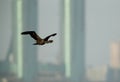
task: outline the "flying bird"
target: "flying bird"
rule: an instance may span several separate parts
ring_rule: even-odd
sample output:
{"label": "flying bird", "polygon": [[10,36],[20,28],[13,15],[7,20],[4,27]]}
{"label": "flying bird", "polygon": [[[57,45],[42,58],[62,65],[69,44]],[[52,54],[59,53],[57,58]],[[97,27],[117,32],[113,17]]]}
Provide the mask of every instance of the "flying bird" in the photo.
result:
{"label": "flying bird", "polygon": [[56,35],[57,33],[52,34],[48,36],[43,39],[37,35],[38,34],[34,31],[27,31],[20,33],[23,35],[30,35],[35,41],[36,39],[36,43],[32,44],[35,45],[43,45],[47,43],[52,43],[53,41],[54,40],[49,40],[49,38]]}

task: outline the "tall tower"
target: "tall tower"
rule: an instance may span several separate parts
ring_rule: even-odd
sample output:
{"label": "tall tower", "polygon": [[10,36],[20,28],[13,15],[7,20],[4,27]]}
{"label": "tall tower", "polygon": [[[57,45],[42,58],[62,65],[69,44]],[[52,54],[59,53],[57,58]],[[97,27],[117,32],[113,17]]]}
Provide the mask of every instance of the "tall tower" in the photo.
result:
{"label": "tall tower", "polygon": [[84,22],[84,0],[64,0],[63,2],[64,6],[63,6],[64,11],[62,12],[64,12],[63,16],[64,22],[64,47],[65,63],[65,71],[66,77],[70,79],[71,81],[72,82],[78,82],[78,81],[82,82],[84,78],[85,72],[85,64],[84,55],[85,57],[84,50],[84,45],[85,47],[84,43],[85,41],[84,39],[85,35],[84,31],[85,33]]}
{"label": "tall tower", "polygon": [[11,54],[14,56],[15,64],[14,70],[16,74],[19,79],[23,79],[26,82],[33,82],[33,80],[37,74],[37,47],[33,46],[31,45],[33,44],[31,44],[33,40],[28,37],[27,37],[23,39],[24,35],[23,37],[21,34],[22,31],[31,30],[35,30],[36,32],[37,28],[37,0],[12,0],[12,35],[11,44],[9,49],[11,50],[8,51],[8,55],[7,59],[8,58],[10,53]]}
{"label": "tall tower", "polygon": [[111,67],[115,69],[120,69],[120,42],[113,42],[111,45],[111,56],[110,59],[111,57],[110,63],[111,61]]}
{"label": "tall tower", "polygon": [[85,47],[85,33],[84,18],[84,1],[86,0],[71,0],[71,25],[72,23],[71,28],[71,74],[72,82],[76,82],[81,81],[79,82],[84,82],[85,68],[85,55],[84,51]]}
{"label": "tall tower", "polygon": [[[38,64],[37,59],[37,46],[33,46],[32,44],[34,40],[30,38],[27,38],[27,37],[23,39],[23,47],[24,45],[23,50],[23,63],[24,61],[23,67],[24,65],[23,70],[23,77],[26,82],[34,82],[34,78],[35,79],[38,72],[37,69],[38,71],[37,66],[38,68],[37,64],[38,66],[37,62]],[[37,10],[38,12],[37,8],[38,10],[37,6],[38,8],[37,1],[39,0],[23,0],[23,31],[30,30],[31,30],[37,31],[38,25],[37,23],[38,21],[37,17],[38,18],[37,14],[38,14]]]}
{"label": "tall tower", "polygon": [[110,68],[108,70],[107,78],[107,82],[119,82],[120,80],[119,75],[120,77],[120,42],[113,42],[110,47],[111,49],[110,48],[111,52],[110,63]]}

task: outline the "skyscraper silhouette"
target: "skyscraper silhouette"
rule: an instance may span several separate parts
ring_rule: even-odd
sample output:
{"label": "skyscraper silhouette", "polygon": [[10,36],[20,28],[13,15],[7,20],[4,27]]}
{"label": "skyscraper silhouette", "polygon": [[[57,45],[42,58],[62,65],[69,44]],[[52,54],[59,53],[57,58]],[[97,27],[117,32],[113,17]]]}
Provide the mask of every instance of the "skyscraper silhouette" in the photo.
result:
{"label": "skyscraper silhouette", "polygon": [[12,3],[12,36],[11,43],[8,53],[7,59],[9,59],[9,55],[12,54],[14,57],[15,62],[15,66],[14,71],[17,76],[19,79],[23,79],[26,82],[33,82],[33,78],[34,80],[37,74],[37,47],[32,45],[31,46],[32,40],[27,38],[28,39],[26,39],[21,36],[21,32],[27,30],[37,30],[37,0],[13,0]]}
{"label": "skyscraper silhouette", "polygon": [[64,0],[63,5],[64,3],[64,9],[63,13],[65,14],[63,14],[64,20],[64,40],[65,48],[64,46],[65,63],[66,73],[66,77],[71,78],[69,79],[73,82],[77,82],[79,81],[82,82],[84,80],[85,70],[85,62],[84,45],[85,47],[84,43],[85,41],[84,39],[85,35],[84,31],[85,33],[84,22],[84,0],[72,0],[74,1],[68,0]]}
{"label": "skyscraper silhouette", "polygon": [[111,43],[110,49],[111,51],[110,64],[110,66],[108,70],[107,77],[107,82],[119,82],[120,80],[119,75],[120,77],[120,42],[115,42]]}

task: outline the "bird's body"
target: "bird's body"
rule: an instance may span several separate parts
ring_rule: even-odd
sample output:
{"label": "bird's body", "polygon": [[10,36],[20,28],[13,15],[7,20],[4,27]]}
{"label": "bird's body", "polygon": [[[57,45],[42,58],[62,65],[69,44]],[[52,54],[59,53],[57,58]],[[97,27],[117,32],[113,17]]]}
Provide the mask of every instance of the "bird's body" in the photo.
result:
{"label": "bird's body", "polygon": [[50,35],[43,39],[37,35],[35,31],[27,31],[20,33],[23,35],[28,35],[29,34],[35,41],[36,39],[36,43],[33,44],[36,45],[43,45],[47,43],[52,43],[54,41],[52,40],[48,40],[51,36],[55,36],[57,34],[55,33]]}

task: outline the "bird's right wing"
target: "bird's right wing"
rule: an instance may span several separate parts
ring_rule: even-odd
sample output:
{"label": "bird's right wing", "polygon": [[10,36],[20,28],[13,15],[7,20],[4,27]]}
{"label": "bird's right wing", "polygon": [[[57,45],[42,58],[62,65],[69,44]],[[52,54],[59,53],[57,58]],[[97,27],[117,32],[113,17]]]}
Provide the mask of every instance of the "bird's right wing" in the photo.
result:
{"label": "bird's right wing", "polygon": [[55,34],[52,34],[44,38],[45,41],[49,41],[47,40],[52,36],[54,36],[58,33],[53,33]]}
{"label": "bird's right wing", "polygon": [[33,39],[38,40],[42,40],[36,33],[35,31],[27,31],[20,33],[23,35],[29,34]]}

